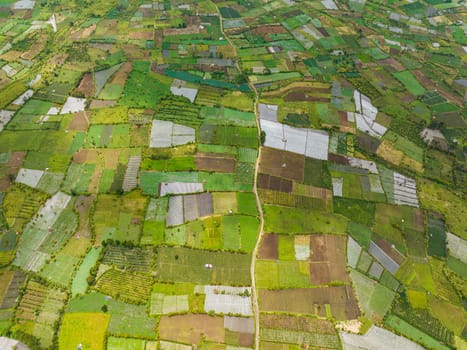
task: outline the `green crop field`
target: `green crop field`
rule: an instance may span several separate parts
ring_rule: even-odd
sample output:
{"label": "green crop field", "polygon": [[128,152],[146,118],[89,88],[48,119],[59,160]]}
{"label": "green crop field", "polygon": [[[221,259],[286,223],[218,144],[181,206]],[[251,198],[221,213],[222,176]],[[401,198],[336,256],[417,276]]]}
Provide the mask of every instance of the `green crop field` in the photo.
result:
{"label": "green crop field", "polygon": [[[229,285],[248,285],[250,281],[249,267],[251,256],[247,254],[223,253],[218,253],[186,248],[176,248],[160,247],[157,252],[156,267],[159,271],[157,280],[167,282],[173,282],[186,281],[196,283],[219,283]],[[207,269],[204,265],[208,263],[213,265],[213,269]]]}
{"label": "green crop field", "polygon": [[109,316],[102,313],[67,313],[64,317],[63,323],[59,337],[59,343],[60,349],[75,349],[77,344],[81,344],[88,349],[98,350],[101,349],[105,349],[105,334],[109,320]]}
{"label": "green crop field", "polygon": [[416,96],[423,95],[425,92],[425,90],[416,79],[410,71],[404,71],[402,72],[394,73],[393,75],[404,85],[409,92]]}

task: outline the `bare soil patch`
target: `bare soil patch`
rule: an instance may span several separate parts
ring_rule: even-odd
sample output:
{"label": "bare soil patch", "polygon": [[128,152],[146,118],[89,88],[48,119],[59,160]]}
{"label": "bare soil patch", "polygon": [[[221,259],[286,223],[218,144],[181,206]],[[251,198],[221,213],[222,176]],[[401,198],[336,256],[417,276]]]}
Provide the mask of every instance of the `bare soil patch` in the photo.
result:
{"label": "bare soil patch", "polygon": [[195,157],[195,162],[199,170],[220,172],[231,173],[235,172],[235,168],[236,162],[235,158],[231,155],[227,154],[205,153],[197,153]]}
{"label": "bare soil patch", "polygon": [[310,333],[329,334],[335,334],[336,332],[332,322],[325,320],[317,319],[308,317],[298,316],[285,315],[265,314],[261,314],[260,325],[265,328],[282,329],[310,332]]}
{"label": "bare soil patch", "polygon": [[82,111],[74,114],[71,122],[68,128],[69,130],[86,131],[87,131],[89,124],[89,118],[91,114],[89,111]]}
{"label": "bare soil patch", "polygon": [[94,79],[93,78],[92,73],[86,73],[81,80],[76,90],[76,92],[83,94],[86,98],[92,97],[95,91]]}
{"label": "bare soil patch", "polygon": [[261,173],[285,178],[302,182],[304,178],[305,156],[285,151],[265,147],[261,149],[261,155],[259,169]]}
{"label": "bare soil patch", "polygon": [[90,105],[90,109],[97,109],[101,108],[112,107],[116,105],[116,101],[112,100],[104,100],[106,101],[100,100],[92,100]]}
{"label": "bare soil patch", "polygon": [[246,347],[250,347],[254,345],[254,334],[248,333],[239,333],[238,341],[240,346]]}
{"label": "bare soil patch", "polygon": [[262,239],[258,254],[259,259],[268,259],[277,260],[278,258],[278,235],[276,234],[265,234]]}
{"label": "bare soil patch", "polygon": [[125,85],[125,84],[130,73],[132,69],[132,63],[130,62],[125,62],[115,74],[111,82],[114,84],[121,85]]}
{"label": "bare soil patch", "polygon": [[344,286],[337,286],[317,288],[305,289],[264,290],[259,291],[260,306],[262,311],[278,311],[303,314],[326,315],[325,309],[325,305],[329,304],[334,318],[338,320],[356,319],[360,314],[356,298],[352,289],[348,284]]}
{"label": "bare soil patch", "polygon": [[258,177],[258,187],[262,189],[268,189],[282,192],[291,193],[293,188],[293,182],[290,180],[285,179],[275,176],[273,176],[265,174],[259,174]]}
{"label": "bare soil patch", "polygon": [[348,275],[345,268],[346,264],[346,255],[345,253],[346,241],[344,236],[330,235],[310,235],[310,248],[312,253],[310,259],[310,283],[313,285],[321,285],[336,281],[347,282],[348,280]]}
{"label": "bare soil patch", "polygon": [[161,317],[159,325],[159,337],[161,339],[189,344],[199,344],[203,337],[208,341],[219,343],[223,343],[225,334],[223,317],[215,317],[204,314],[187,314],[189,315],[166,316]]}

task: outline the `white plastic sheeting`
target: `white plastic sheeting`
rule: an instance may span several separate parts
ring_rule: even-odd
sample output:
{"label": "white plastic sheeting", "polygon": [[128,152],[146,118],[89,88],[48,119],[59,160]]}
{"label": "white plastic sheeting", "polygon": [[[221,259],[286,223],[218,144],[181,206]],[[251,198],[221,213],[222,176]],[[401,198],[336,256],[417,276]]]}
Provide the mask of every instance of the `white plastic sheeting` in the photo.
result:
{"label": "white plastic sheeting", "polygon": [[361,159],[352,157],[345,157],[348,159],[349,163],[352,167],[355,167],[368,170],[369,172],[374,174],[378,174],[378,170],[375,162]]}
{"label": "white plastic sheeting", "polygon": [[84,111],[85,109],[86,103],[86,99],[84,98],[78,98],[70,96],[65,103],[61,111],[61,114],[75,113],[77,112]]}
{"label": "white plastic sheeting", "polygon": [[403,205],[407,205],[417,207],[419,207],[418,199],[416,191],[416,184],[415,180],[407,177],[399,173],[395,172],[393,176],[394,182],[394,198],[395,204]]}
{"label": "white plastic sheeting", "polygon": [[372,326],[364,336],[344,332],[340,332],[340,336],[342,340],[344,350],[352,350],[356,349],[363,350],[402,350],[400,349],[408,350],[424,350],[423,347],[401,336],[399,336],[389,331],[379,327]]}
{"label": "white plastic sheeting", "polygon": [[338,10],[338,8],[334,1],[332,0],[322,0],[321,2],[326,9],[331,10]]}
{"label": "white plastic sheeting", "polygon": [[467,264],[467,241],[449,232],[446,232],[447,236],[447,246],[449,250],[450,255],[461,260],[462,261]]}
{"label": "white plastic sheeting", "polygon": [[264,120],[268,120],[273,122],[277,122],[278,120],[278,105],[260,104],[258,106],[258,110],[260,115],[260,119]]}
{"label": "white plastic sheeting", "polygon": [[159,192],[160,196],[164,196],[168,194],[176,194],[197,193],[205,191],[202,183],[173,182],[168,183],[161,183]]}
{"label": "white plastic sheeting", "polygon": [[187,98],[193,103],[195,100],[199,89],[182,87],[175,86],[171,86],[170,91],[171,89],[172,94],[176,95],[177,96],[182,96]]}
{"label": "white plastic sheeting", "polygon": [[205,295],[206,293],[204,308],[206,312],[213,311],[216,313],[230,314],[228,313],[239,314],[245,316],[250,316],[254,313],[252,312],[251,297],[240,295],[246,290],[250,293],[247,295],[251,295],[251,288],[249,287],[214,286],[207,285],[203,287]]}
{"label": "white plastic sheeting", "polygon": [[355,106],[356,108],[356,113],[348,112],[348,120],[355,119],[358,129],[363,132],[367,133],[372,136],[380,138],[387,132],[387,128],[380,124],[376,122],[376,117],[378,113],[378,109],[372,105],[371,100],[366,96],[355,90],[354,93]]}
{"label": "white plastic sheeting", "polygon": [[343,197],[343,178],[332,178],[333,192],[333,196]]}
{"label": "white plastic sheeting", "polygon": [[44,171],[31,169],[21,168],[17,176],[15,181],[29,186],[35,188],[38,184],[40,180],[44,173]]}
{"label": "white plastic sheeting", "polygon": [[195,130],[192,128],[174,123],[169,121],[153,120],[151,131],[150,140],[150,148],[163,148],[190,143],[195,141]]}
{"label": "white plastic sheeting", "polygon": [[11,103],[17,105],[22,105],[27,101],[33,96],[34,92],[32,89],[28,89],[28,90],[18,97]]}
{"label": "white plastic sheeting", "polygon": [[4,127],[6,126],[13,116],[15,112],[11,111],[4,110],[0,110],[0,132],[3,131]]}
{"label": "white plastic sheeting", "polygon": [[224,319],[224,328],[234,332],[245,333],[253,334],[255,330],[255,325],[254,320],[253,318],[249,318],[230,316],[225,316]]}
{"label": "white plastic sheeting", "polygon": [[328,133],[324,131],[305,128],[297,128],[268,120],[261,120],[261,128],[266,134],[264,146],[300,154],[316,159],[327,160],[328,158],[329,137]]}

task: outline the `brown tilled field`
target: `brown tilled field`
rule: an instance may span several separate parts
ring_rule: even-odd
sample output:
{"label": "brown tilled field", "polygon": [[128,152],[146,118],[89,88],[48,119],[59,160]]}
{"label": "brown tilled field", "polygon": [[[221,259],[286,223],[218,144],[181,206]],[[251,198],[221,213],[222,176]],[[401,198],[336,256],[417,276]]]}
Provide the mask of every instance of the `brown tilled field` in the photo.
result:
{"label": "brown tilled field", "polygon": [[261,327],[268,328],[279,329],[283,329],[308,332],[312,333],[327,334],[335,334],[336,331],[332,322],[331,321],[302,316],[281,315],[271,314],[261,314],[260,323]]}
{"label": "brown tilled field", "polygon": [[161,317],[159,325],[159,335],[160,339],[183,343],[190,344],[199,344],[203,338],[207,341],[219,343],[223,343],[225,334],[223,317],[215,317],[204,314],[186,314],[188,315],[165,316]]}
{"label": "brown tilled field", "polygon": [[220,172],[231,173],[235,172],[235,168],[236,162],[234,156],[227,154],[205,153],[200,152],[196,154],[195,158],[195,162],[197,166],[200,171],[211,171]]}
{"label": "brown tilled field", "polygon": [[313,285],[322,285],[335,281],[348,282],[348,275],[345,267],[346,265],[346,255],[345,250],[346,244],[346,240],[344,236],[330,235],[310,235],[310,242],[311,255],[310,260],[310,283]]}
{"label": "brown tilled field", "polygon": [[254,334],[248,333],[239,333],[238,342],[240,346],[246,347],[250,347],[254,345]]}
{"label": "brown tilled field", "polygon": [[116,101],[112,100],[92,100],[90,105],[90,109],[97,109],[101,108],[112,107],[116,105]]}
{"label": "brown tilled field", "polygon": [[267,189],[282,192],[291,193],[293,188],[293,181],[289,180],[278,177],[265,174],[258,174],[258,187],[262,189]]}
{"label": "brown tilled field", "polygon": [[352,289],[348,284],[344,286],[338,286],[304,289],[263,290],[259,291],[260,306],[262,311],[279,311],[283,312],[318,315],[326,317],[325,305],[329,303],[331,311],[333,317],[338,320],[347,320],[357,318],[360,314],[356,298]]}
{"label": "brown tilled field", "polygon": [[332,99],[325,97],[317,97],[312,95],[313,91],[306,92],[300,91],[294,91],[296,92],[291,92],[284,97],[284,101],[289,102],[304,101],[311,102],[315,102],[330,103]]}
{"label": "brown tilled field", "polygon": [[258,254],[259,259],[268,259],[277,260],[278,258],[278,235],[276,234],[265,234],[262,239]]}
{"label": "brown tilled field", "polygon": [[424,215],[422,210],[417,208],[414,208],[413,211],[413,227],[415,230],[423,232],[425,230],[425,226]]}
{"label": "brown tilled field", "polygon": [[266,147],[261,149],[261,157],[259,167],[259,172],[262,173],[285,178],[302,182],[304,178],[305,156],[286,151],[282,151]]}
{"label": "brown tilled field", "polygon": [[71,122],[68,128],[68,130],[84,131],[87,131],[89,124],[89,120],[91,112],[89,111],[81,111],[83,112],[78,112],[74,114]]}
{"label": "brown tilled field", "polygon": [[120,68],[114,75],[111,81],[111,83],[119,85],[125,85],[125,84],[130,73],[132,69],[132,63],[130,62],[125,62]]}
{"label": "brown tilled field", "polygon": [[23,162],[26,152],[20,151],[22,152],[11,152],[10,158],[8,162],[2,165],[1,171],[2,175],[0,178],[0,191],[5,191],[8,187],[11,182],[10,177],[12,176],[16,177],[16,175]]}
{"label": "brown tilled field", "polygon": [[81,93],[87,98],[92,96],[93,95],[95,91],[95,87],[93,78],[92,73],[86,73],[81,80],[76,90],[76,92]]}
{"label": "brown tilled field", "polygon": [[143,31],[141,32],[130,32],[129,35],[129,39],[140,40],[150,40],[152,39],[154,34],[152,31],[148,32],[143,32]]}

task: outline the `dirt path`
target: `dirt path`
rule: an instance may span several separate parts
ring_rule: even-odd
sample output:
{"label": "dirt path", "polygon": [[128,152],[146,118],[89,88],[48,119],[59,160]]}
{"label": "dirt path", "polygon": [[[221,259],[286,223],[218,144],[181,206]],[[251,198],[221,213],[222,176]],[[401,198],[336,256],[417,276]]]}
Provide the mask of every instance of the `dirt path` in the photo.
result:
{"label": "dirt path", "polygon": [[[253,191],[255,195],[258,210],[259,214],[260,224],[257,240],[252,255],[252,261],[250,266],[250,270],[252,285],[252,301],[255,320],[255,349],[258,350],[260,341],[260,322],[258,301],[258,297],[255,280],[255,269],[258,251],[263,234],[264,224],[264,217],[262,208],[257,189],[257,182],[259,163],[261,152],[261,147],[259,147],[258,154],[255,165],[255,174],[254,178]],[[256,124],[258,132],[258,140],[261,145],[261,138],[260,119],[258,106],[259,102],[259,95],[254,85],[250,82],[247,83],[255,96],[254,105],[254,109]],[[218,13],[220,21],[220,30],[223,36],[229,43],[232,47],[237,58],[236,63],[236,67],[239,72],[241,71],[238,61],[237,49],[229,37],[225,34],[222,22],[223,18],[216,4],[216,9]]]}

